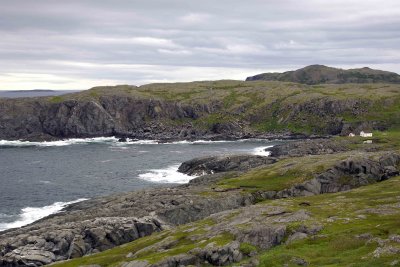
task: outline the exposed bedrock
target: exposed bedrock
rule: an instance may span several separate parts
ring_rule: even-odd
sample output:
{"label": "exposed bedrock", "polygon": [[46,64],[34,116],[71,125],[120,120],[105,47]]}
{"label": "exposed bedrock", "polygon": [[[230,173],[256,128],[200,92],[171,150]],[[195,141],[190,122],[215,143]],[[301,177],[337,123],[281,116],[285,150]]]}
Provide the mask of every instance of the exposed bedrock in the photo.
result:
{"label": "exposed bedrock", "polygon": [[261,193],[263,198],[279,198],[305,196],[344,191],[388,179],[391,177],[399,175],[400,155],[395,153],[389,153],[382,156],[377,160],[370,159],[366,157],[362,158],[348,159],[336,164],[331,168],[317,175],[312,179],[303,183],[294,186],[288,189],[276,192],[265,192]]}
{"label": "exposed bedrock", "polygon": [[105,250],[134,240],[151,234],[155,231],[161,230],[159,223],[154,220],[148,219],[125,218],[119,217],[109,217],[105,218],[99,218],[58,225],[53,224],[48,228],[37,227],[26,233],[17,233],[13,235],[8,235],[9,238],[0,241],[0,266],[41,266],[56,261],[70,259]]}
{"label": "exposed bedrock", "polygon": [[185,162],[180,165],[178,171],[190,175],[201,175],[217,173],[221,172],[234,171],[244,171],[263,165],[275,163],[277,160],[272,157],[268,157],[252,155],[229,155],[225,156],[216,156],[196,158]]}
{"label": "exposed bedrock", "polygon": [[300,157],[306,155],[313,155],[328,154],[350,150],[348,148],[348,141],[329,139],[307,139],[309,140],[304,140],[284,143],[275,145],[275,146],[264,149],[270,152],[270,156],[275,157],[289,156],[292,157]]}

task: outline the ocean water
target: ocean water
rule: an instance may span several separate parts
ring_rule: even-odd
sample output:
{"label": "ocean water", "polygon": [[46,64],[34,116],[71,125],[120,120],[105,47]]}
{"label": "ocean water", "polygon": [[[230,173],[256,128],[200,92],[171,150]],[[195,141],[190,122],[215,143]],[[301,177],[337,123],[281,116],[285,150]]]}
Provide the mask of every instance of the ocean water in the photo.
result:
{"label": "ocean water", "polygon": [[251,140],[227,141],[199,141],[191,142],[185,141],[161,144],[154,140],[142,141],[132,141],[121,143],[113,137],[87,139],[71,139],[63,141],[43,142],[0,141],[0,231],[25,225],[46,216],[59,211],[68,204],[90,198],[157,186],[167,183],[176,184],[187,183],[192,177],[176,172],[182,162],[199,156],[244,153],[268,156],[264,149],[281,141]]}
{"label": "ocean water", "polygon": [[4,97],[5,98],[11,98],[32,97],[53,96],[61,95],[69,93],[73,93],[81,91],[79,90],[0,90],[0,98]]}

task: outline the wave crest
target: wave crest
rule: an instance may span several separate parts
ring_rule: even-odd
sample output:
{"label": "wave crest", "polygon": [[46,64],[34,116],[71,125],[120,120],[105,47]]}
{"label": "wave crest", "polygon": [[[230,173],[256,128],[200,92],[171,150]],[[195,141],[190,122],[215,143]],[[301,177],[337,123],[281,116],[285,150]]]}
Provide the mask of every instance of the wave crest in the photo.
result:
{"label": "wave crest", "polygon": [[22,209],[16,221],[9,223],[0,223],[0,231],[3,231],[12,228],[22,227],[23,226],[34,222],[49,215],[57,213],[61,210],[68,205],[86,200],[85,198],[81,198],[74,201],[66,202],[56,202],[50,205],[42,207],[27,207]]}
{"label": "wave crest", "polygon": [[192,179],[196,177],[197,176],[191,176],[178,172],[179,164],[177,164],[168,167],[164,169],[157,169],[149,170],[149,172],[141,174],[139,174],[139,178],[147,181],[161,183],[177,183],[182,184],[187,183]]}

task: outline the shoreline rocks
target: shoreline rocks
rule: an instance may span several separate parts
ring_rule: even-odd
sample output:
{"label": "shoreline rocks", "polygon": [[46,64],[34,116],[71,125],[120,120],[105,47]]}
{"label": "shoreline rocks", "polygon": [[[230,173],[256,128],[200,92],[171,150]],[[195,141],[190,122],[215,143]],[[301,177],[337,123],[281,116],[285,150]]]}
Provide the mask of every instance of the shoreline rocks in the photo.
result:
{"label": "shoreline rocks", "polygon": [[29,235],[25,233],[10,235],[6,242],[0,240],[0,266],[41,266],[57,261],[75,258],[112,248],[151,234],[156,231],[162,230],[160,223],[154,220],[120,217],[107,217],[69,223],[62,226],[53,225],[48,228],[44,227],[31,231]]}
{"label": "shoreline rocks", "polygon": [[294,157],[299,157],[307,155],[311,155],[332,154],[334,153],[347,151],[350,149],[348,148],[349,142],[346,140],[322,139],[305,139],[307,140],[296,141],[279,144],[264,150],[271,152],[270,157],[281,157],[285,156]]}
{"label": "shoreline rocks", "polygon": [[263,165],[273,164],[273,163],[277,162],[277,159],[272,157],[259,156],[255,155],[228,155],[226,156],[216,156],[196,158],[188,161],[183,162],[178,169],[179,172],[189,175],[201,175],[212,174],[221,172],[236,171],[244,171]]}

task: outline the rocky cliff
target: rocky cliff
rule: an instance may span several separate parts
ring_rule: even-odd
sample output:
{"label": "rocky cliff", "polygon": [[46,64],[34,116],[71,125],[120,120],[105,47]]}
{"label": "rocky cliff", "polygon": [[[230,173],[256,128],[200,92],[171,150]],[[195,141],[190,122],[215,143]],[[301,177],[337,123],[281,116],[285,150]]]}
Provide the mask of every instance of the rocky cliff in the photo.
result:
{"label": "rocky cliff", "polygon": [[400,120],[400,87],[396,85],[381,84],[373,85],[349,85],[344,86],[328,85],[315,87],[281,82],[259,82],[217,81],[174,84],[155,84],[138,87],[130,86],[100,87],[78,93],[52,97],[9,99],[0,99],[0,139],[50,140],[66,138],[109,136],[127,137],[141,139],[182,139],[217,138],[230,139],[254,137],[268,137],[301,135],[326,135],[347,134],[352,131],[358,132],[362,130],[381,130],[396,126]]}
{"label": "rocky cliff", "polygon": [[311,85],[328,83],[333,84],[356,83],[400,83],[400,77],[397,73],[372,69],[367,67],[356,69],[349,69],[347,70],[329,67],[322,65],[312,65],[293,71],[289,71],[281,73],[264,73],[249,77],[246,78],[246,81],[264,80],[269,81],[278,81],[302,83]]}
{"label": "rocky cliff", "polygon": [[81,100],[72,99],[56,103],[40,98],[22,100],[3,100],[0,105],[0,139],[42,139],[80,137],[113,136],[129,136],[134,138],[159,137],[168,138],[168,132],[174,131],[173,137],[177,137],[185,129],[183,125],[174,129],[160,123],[164,120],[194,119],[204,111],[202,106],[194,107],[173,102],[118,96],[108,96],[97,99]]}

